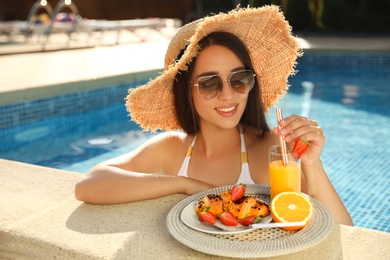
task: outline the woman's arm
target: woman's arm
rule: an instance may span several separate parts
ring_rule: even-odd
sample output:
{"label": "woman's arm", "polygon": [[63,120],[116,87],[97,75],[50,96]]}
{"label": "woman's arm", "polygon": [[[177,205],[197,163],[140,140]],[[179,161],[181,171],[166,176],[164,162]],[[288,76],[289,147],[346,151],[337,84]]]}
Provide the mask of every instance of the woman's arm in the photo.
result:
{"label": "woman's arm", "polygon": [[214,187],[211,185],[185,177],[157,174],[140,173],[128,171],[115,166],[101,164],[96,166],[90,171],[85,179],[76,184],[75,195],[78,200],[93,204],[111,204],[124,203],[149,199],[156,198],[173,194],[183,193],[189,195]]}
{"label": "woman's arm", "polygon": [[337,192],[332,184],[323,168],[322,162],[318,159],[317,165],[307,166],[302,166],[302,170],[305,176],[307,184],[308,194],[310,195],[325,205],[331,212],[336,223],[341,224],[349,225],[353,225],[352,219],[349,214]]}
{"label": "woman's arm", "polygon": [[310,142],[310,147],[301,157],[301,168],[305,178],[306,187],[302,187],[302,190],[307,189],[309,195],[313,197],[325,205],[331,212],[337,224],[353,225],[352,219],[339,196],[328,177],[323,167],[320,157],[325,141],[325,137],[322,130],[315,121],[296,115],[288,116],[280,122],[282,129],[279,131],[277,127],[273,129],[274,133],[284,135],[286,142],[291,148],[297,138],[303,138]]}
{"label": "woman's arm", "polygon": [[92,168],[83,180],[76,184],[75,191],[75,196],[79,200],[94,204],[108,204],[123,203],[155,198],[173,194],[182,193],[190,195],[215,186],[189,178],[176,176],[177,173],[172,165],[179,163],[180,158],[184,158],[185,152],[180,157],[177,147],[178,142],[183,142],[179,136],[163,134],[152,138],[143,145],[132,152],[104,162]]}

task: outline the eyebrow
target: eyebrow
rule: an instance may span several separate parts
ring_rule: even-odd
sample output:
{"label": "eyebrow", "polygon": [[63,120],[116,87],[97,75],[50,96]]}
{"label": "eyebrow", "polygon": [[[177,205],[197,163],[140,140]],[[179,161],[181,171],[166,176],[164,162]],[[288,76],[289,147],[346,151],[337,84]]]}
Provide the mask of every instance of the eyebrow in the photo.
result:
{"label": "eyebrow", "polygon": [[[202,73],[195,77],[195,78],[199,78],[205,76],[210,76],[219,75],[219,73],[215,71],[211,71],[203,73]],[[229,72],[231,73],[242,70],[244,70],[247,68],[243,67],[238,67],[233,69]]]}

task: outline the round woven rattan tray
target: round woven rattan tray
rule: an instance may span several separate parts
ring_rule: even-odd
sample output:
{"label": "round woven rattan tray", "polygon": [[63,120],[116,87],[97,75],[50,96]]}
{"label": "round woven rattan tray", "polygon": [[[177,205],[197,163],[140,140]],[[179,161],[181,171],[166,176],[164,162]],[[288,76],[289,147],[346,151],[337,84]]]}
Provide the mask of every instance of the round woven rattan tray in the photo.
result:
{"label": "round woven rattan tray", "polygon": [[[255,229],[249,232],[225,235],[226,234],[219,235],[206,233],[192,229],[183,223],[180,216],[181,212],[188,204],[193,202],[195,207],[196,201],[209,194],[217,194],[232,186],[225,186],[212,189],[195,194],[181,201],[171,209],[167,216],[167,226],[169,231],[174,238],[183,244],[195,250],[212,255],[241,258],[252,258],[271,257],[294,253],[315,246],[327,237],[332,230],[333,220],[329,211],[317,201],[310,197],[312,203],[314,208],[314,214],[309,224],[299,231],[285,231],[279,228],[259,229]],[[247,186],[246,195],[258,197],[269,204],[269,185],[262,185],[252,184]]]}

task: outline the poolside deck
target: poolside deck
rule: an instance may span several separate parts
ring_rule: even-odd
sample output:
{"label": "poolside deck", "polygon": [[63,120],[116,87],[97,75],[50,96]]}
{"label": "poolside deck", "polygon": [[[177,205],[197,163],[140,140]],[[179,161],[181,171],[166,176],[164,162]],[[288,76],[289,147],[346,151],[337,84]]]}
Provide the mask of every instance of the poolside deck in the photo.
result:
{"label": "poolside deck", "polygon": [[[0,104],[4,104],[58,94],[62,94],[86,88],[104,87],[107,79],[112,83],[120,83],[127,80],[128,75],[148,71],[154,72],[146,75],[147,79],[154,77],[163,66],[164,55],[170,39],[168,34],[144,29],[137,33],[144,36],[142,42],[136,39],[131,39],[132,35],[127,35],[127,43],[121,44],[112,44],[112,35],[106,33],[100,44],[85,48],[63,49],[63,50],[4,55],[0,55]],[[354,36],[343,37],[339,36],[303,36],[299,38],[301,45],[306,53],[313,50],[320,51],[329,50],[346,51],[390,52],[390,37],[381,36],[362,38]],[[0,48],[0,53],[7,53],[7,47],[11,53],[13,49],[11,45],[2,44]]]}
{"label": "poolside deck", "polygon": [[[82,178],[81,174],[10,161],[0,159],[0,204],[2,209],[0,213],[0,259],[139,259],[147,256],[151,259],[222,259],[224,258],[204,254],[186,247],[171,236],[165,224],[165,219],[170,209],[186,196],[176,195],[145,202],[105,206],[89,205],[76,200],[74,196],[74,184]],[[106,82],[115,83],[125,82],[130,77],[153,77],[161,70],[164,54],[169,42],[168,38],[155,35],[150,39],[130,44],[108,45],[99,45],[89,48],[20,54],[4,55],[0,56],[0,104],[4,104],[46,96],[61,94],[78,90],[108,86]],[[280,256],[276,259],[390,259],[390,233],[361,228],[334,225],[333,230],[326,239],[314,247],[289,255]],[[314,50],[373,51],[390,52],[390,37],[374,37],[362,39],[351,37],[315,37],[303,36],[300,41],[305,51]]]}
{"label": "poolside deck", "polygon": [[[100,44],[90,47],[66,49],[55,51],[34,52],[6,55],[0,55],[0,104],[3,104],[78,91],[84,89],[103,87],[107,86],[107,80],[111,84],[115,84],[129,81],[129,75],[140,74],[154,71],[153,75],[146,74],[147,79],[156,76],[156,70],[162,70],[164,54],[170,38],[165,35],[145,31],[149,38],[142,42],[130,41],[126,44],[114,44],[108,39]],[[0,49],[5,48],[12,50],[12,46],[0,45]],[[108,32],[105,37],[112,38]]]}
{"label": "poolside deck", "polygon": [[[209,255],[189,248],[174,239],[167,228],[166,218],[170,210],[187,196],[178,194],[153,200],[116,205],[89,205],[76,200],[74,196],[74,186],[83,176],[79,174],[60,170],[8,161],[0,159],[0,203],[2,207],[0,214],[0,259],[144,259],[146,255],[148,259],[227,259],[223,257]],[[390,258],[390,233],[382,232],[369,229],[352,227],[335,224],[327,237],[317,244],[301,251],[295,251],[289,254],[265,259],[300,259],[342,259],[346,260],[367,259],[386,260]]]}

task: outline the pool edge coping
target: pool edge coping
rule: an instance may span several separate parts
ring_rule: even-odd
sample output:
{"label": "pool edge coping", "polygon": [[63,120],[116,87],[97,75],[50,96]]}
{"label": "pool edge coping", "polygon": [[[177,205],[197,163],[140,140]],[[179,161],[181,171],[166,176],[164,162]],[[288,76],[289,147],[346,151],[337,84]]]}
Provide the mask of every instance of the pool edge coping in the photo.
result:
{"label": "pool edge coping", "polygon": [[75,81],[59,83],[33,87],[2,92],[0,96],[0,105],[4,105],[26,101],[36,99],[72,93],[81,91],[85,91],[103,88],[115,85],[123,84],[131,82],[135,82],[149,80],[157,76],[163,69],[152,69],[143,71],[133,72],[118,75],[114,75],[106,77],[86,79]]}
{"label": "pool edge coping", "polygon": [[[5,188],[0,190],[1,198],[6,198],[5,214],[0,217],[0,237],[4,239],[0,245],[0,256],[8,257],[49,259],[53,257],[81,259],[109,259],[113,258],[124,259],[130,255],[139,257],[144,254],[145,250],[139,250],[139,246],[148,244],[130,231],[131,226],[119,233],[117,227],[105,219],[118,219],[118,213],[131,212],[142,204],[136,202],[114,205],[89,205],[75,199],[74,194],[74,184],[83,178],[83,174],[0,159],[0,165],[4,169],[0,177],[10,181],[6,184],[2,182]],[[351,227],[334,224],[335,235],[329,238],[337,238],[337,244],[343,256],[349,259],[362,254],[366,256],[374,256],[378,259],[385,259],[389,249],[382,251],[390,236],[389,233],[365,228]],[[157,204],[162,205],[158,215],[162,216],[175,201],[182,199],[178,194],[173,196],[142,202],[148,204]],[[176,256],[188,257],[191,251],[194,259],[203,259],[205,255],[184,247],[174,252]],[[103,224],[97,227],[90,225],[82,226],[82,221],[88,220],[90,216],[99,217],[98,222]],[[322,246],[314,247],[305,251],[315,253],[322,250],[328,250],[331,245],[327,244]],[[157,245],[151,258],[158,257],[163,245]],[[165,238],[161,235],[167,234],[168,230],[164,229],[157,235],[160,240]],[[109,246],[95,246],[108,239],[110,240]],[[37,203],[26,203],[25,197]],[[138,225],[137,219],[129,223]],[[119,215],[120,219],[128,216],[125,214]],[[178,241],[172,240],[173,245],[178,245]],[[370,252],[360,250],[371,248]],[[132,244],[137,240],[139,244]],[[155,206],[149,208],[155,210]],[[152,227],[157,224],[151,223]],[[362,243],[366,246],[361,247]]]}

